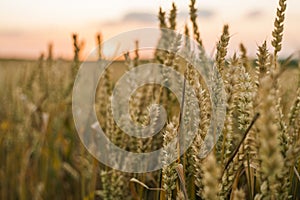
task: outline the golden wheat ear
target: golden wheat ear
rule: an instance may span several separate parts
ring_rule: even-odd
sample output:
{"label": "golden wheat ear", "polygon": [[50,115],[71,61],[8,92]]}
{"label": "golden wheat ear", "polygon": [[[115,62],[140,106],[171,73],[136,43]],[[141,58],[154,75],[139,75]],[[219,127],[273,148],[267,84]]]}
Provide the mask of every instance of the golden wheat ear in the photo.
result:
{"label": "golden wheat ear", "polygon": [[217,51],[215,60],[217,68],[223,77],[223,71],[225,67],[225,58],[227,54],[227,49],[229,42],[230,37],[229,32],[229,27],[228,25],[224,25],[222,34],[219,41],[218,42],[216,46],[217,46]]}
{"label": "golden wheat ear", "polygon": [[220,192],[219,181],[221,173],[220,168],[220,167],[217,163],[216,159],[213,152],[211,152],[208,156],[203,163],[204,164],[203,169],[203,182],[204,186],[203,191],[203,197],[206,199],[210,200],[219,199],[219,196],[218,196]]}
{"label": "golden wheat ear", "polygon": [[273,48],[274,46],[274,57],[277,58],[278,51],[279,52],[282,48],[282,43],[284,27],[285,14],[286,8],[287,7],[286,0],[280,0],[279,3],[279,7],[277,8],[276,17],[274,24],[274,29],[272,33],[273,38],[272,43]]}
{"label": "golden wheat ear", "polygon": [[193,29],[193,36],[194,38],[198,43],[201,47],[203,47],[203,43],[201,38],[200,37],[200,33],[197,22],[197,9],[195,3],[196,5],[196,0],[191,0],[190,3],[189,8],[190,6],[190,13],[189,11],[190,17],[190,19],[192,23]]}

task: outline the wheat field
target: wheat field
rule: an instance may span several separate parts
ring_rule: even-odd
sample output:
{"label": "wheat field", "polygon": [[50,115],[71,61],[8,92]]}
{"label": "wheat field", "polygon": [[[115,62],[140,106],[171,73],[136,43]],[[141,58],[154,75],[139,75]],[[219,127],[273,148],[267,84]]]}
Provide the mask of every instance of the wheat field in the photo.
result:
{"label": "wheat field", "polygon": [[[135,91],[129,101],[131,118],[136,124],[149,125],[149,106],[155,102],[165,106],[169,120],[155,137],[143,139],[128,136],[117,125],[112,117],[109,98],[118,79],[128,70],[136,67],[142,63],[158,63],[175,69],[183,74],[187,82],[196,92],[196,96],[201,112],[199,116],[200,122],[191,146],[171,164],[165,164],[162,169],[145,173],[127,173],[105,166],[89,153],[80,140],[75,128],[72,111],[72,90],[77,71],[83,61],[80,56],[81,48],[76,34],[73,35],[74,47],[74,59],[70,61],[53,59],[50,47],[47,55],[42,55],[36,60],[22,60],[0,59],[0,199],[152,199],[166,200],[177,199],[203,199],[207,200],[228,199],[236,200],[249,199],[283,200],[288,199],[300,199],[300,62],[292,57],[280,58],[281,47],[283,42],[284,24],[287,0],[279,0],[274,25],[271,40],[258,45],[255,59],[247,55],[247,48],[242,44],[238,47],[239,51],[232,55],[228,55],[228,44],[231,38],[230,25],[225,24],[216,45],[216,52],[210,60],[219,72],[226,92],[226,112],[223,130],[211,152],[204,159],[198,156],[209,128],[213,107],[208,88],[200,74],[188,63],[181,60],[172,52],[157,50],[151,60],[140,59],[139,51],[124,53],[124,59],[114,61],[99,83],[95,97],[97,117],[105,132],[114,144],[125,150],[138,153],[149,152],[165,146],[176,136],[181,124],[181,110],[174,94],[166,88],[156,85],[146,85]],[[197,10],[194,0],[189,1],[190,12],[190,22],[185,28],[185,34],[193,38],[197,43],[200,57],[207,53],[204,48],[197,19]],[[172,9],[166,12],[160,9],[158,13],[159,27],[176,30],[177,5],[173,4]],[[162,33],[160,40],[170,49],[185,45],[184,41],[172,41]],[[164,153],[164,163],[170,158],[170,154]],[[98,44],[101,48],[101,37],[97,36]],[[99,60],[105,60],[99,51]],[[175,152],[181,150],[176,147]],[[214,89],[219,89],[217,84]]]}

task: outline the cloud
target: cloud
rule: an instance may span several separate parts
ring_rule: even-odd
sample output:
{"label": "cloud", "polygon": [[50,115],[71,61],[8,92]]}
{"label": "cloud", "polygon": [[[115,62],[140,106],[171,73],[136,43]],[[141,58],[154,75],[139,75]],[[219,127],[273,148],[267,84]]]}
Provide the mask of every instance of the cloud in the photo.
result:
{"label": "cloud", "polygon": [[149,24],[158,22],[157,17],[156,15],[152,13],[142,12],[130,12],[126,14],[120,19],[116,20],[111,20],[103,22],[102,25],[107,26],[117,26],[121,24],[133,22],[141,23],[145,23]]}
{"label": "cloud", "polygon": [[216,13],[212,10],[204,9],[203,10],[199,10],[198,15],[201,19],[201,17],[204,18],[210,18],[214,16],[215,14]]}
{"label": "cloud", "polygon": [[264,13],[260,10],[253,10],[249,11],[247,14],[246,12],[245,18],[251,19],[255,19],[260,17],[263,16]]}
{"label": "cloud", "polygon": [[134,21],[150,23],[155,22],[157,21],[157,17],[156,15],[152,13],[138,12],[129,12],[131,13],[127,13],[122,19],[123,22]]}
{"label": "cloud", "polygon": [[[198,10],[197,14],[199,18],[208,19],[213,18],[216,14],[213,10],[205,9],[201,9],[199,10]],[[189,19],[189,12],[187,11],[182,12],[178,13],[178,15],[179,19],[184,20]]]}
{"label": "cloud", "polygon": [[[145,23],[149,24],[154,23],[158,23],[158,20],[157,13],[143,12],[129,12],[125,14],[120,20],[108,21],[105,22],[104,25],[113,26],[119,25],[121,23],[128,23],[130,22]],[[206,9],[202,9],[198,11],[198,17],[201,18],[209,19],[215,16],[216,13],[212,10]],[[178,12],[178,19],[181,20],[185,20],[189,19],[189,13],[188,11]]]}
{"label": "cloud", "polygon": [[18,30],[14,29],[12,30],[0,30],[0,36],[3,37],[18,37],[23,35],[26,33],[22,30]]}
{"label": "cloud", "polygon": [[[122,22],[136,21],[137,22],[149,23],[158,22],[157,14],[152,13],[140,12],[129,12],[122,18]],[[215,14],[212,10],[206,9],[202,9],[197,12],[199,18],[212,18]],[[185,20],[189,18],[189,12],[187,11],[183,11],[185,12],[179,12],[178,14],[178,18],[181,20]]]}

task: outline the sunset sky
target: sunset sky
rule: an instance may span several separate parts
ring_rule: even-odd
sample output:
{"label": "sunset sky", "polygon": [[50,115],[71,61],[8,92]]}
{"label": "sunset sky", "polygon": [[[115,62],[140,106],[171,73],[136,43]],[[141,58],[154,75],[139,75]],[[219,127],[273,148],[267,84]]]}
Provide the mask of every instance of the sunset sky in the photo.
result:
{"label": "sunset sky", "polygon": [[[84,51],[84,57],[95,47],[95,36],[97,32],[101,32],[104,38],[107,39],[122,32],[145,27],[158,27],[158,22],[156,16],[160,5],[166,12],[171,8],[172,0],[111,0],[107,1],[99,0],[89,0],[85,1],[73,0],[66,0],[62,1],[58,0],[45,1],[35,0],[2,0],[0,3],[0,58],[7,57],[12,58],[37,58],[42,52],[46,53],[48,43],[52,42],[54,46],[54,57],[72,58],[72,40],[71,35],[74,31],[79,34],[79,38],[84,40],[86,44]],[[198,0],[197,5],[199,11],[199,25],[204,45],[208,52],[212,52],[222,29],[223,24],[227,23],[230,27],[230,32],[232,36],[229,48],[231,52],[238,51],[238,43],[242,42],[246,45],[250,54],[254,55],[258,45],[265,40],[271,41],[271,33],[276,12],[277,0]],[[282,55],[285,56],[300,50],[300,0],[289,0],[287,7],[283,50]],[[188,22],[188,9],[189,1],[179,0],[175,0],[178,10],[179,19],[178,24],[178,29],[183,29],[184,24]],[[137,39],[142,40],[138,35]]]}

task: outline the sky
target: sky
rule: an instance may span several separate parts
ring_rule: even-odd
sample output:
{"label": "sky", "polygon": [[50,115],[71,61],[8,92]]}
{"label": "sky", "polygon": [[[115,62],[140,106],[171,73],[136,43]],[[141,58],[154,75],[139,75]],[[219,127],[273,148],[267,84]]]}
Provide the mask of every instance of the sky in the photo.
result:
{"label": "sky", "polygon": [[[120,33],[139,28],[150,27],[158,27],[157,13],[160,6],[166,11],[170,10],[172,2],[175,2],[178,8],[178,29],[183,30],[184,25],[188,22],[188,9],[189,1],[179,0],[126,0],[88,0],[84,1],[80,0],[53,0],[49,1],[33,0],[0,0],[0,58],[37,58],[42,53],[47,53],[47,47],[49,43],[53,43],[54,57],[71,58],[73,53],[72,40],[71,35],[76,32],[79,36],[79,39],[85,41],[85,45],[83,55],[83,59],[95,46],[95,36],[99,31],[106,40]],[[250,55],[254,56],[258,45],[267,40],[271,49],[270,42],[272,38],[271,34],[275,17],[278,0],[198,0],[196,4],[199,11],[199,21],[200,32],[207,52],[214,52],[216,43],[221,33],[224,24],[229,24],[231,37],[229,48],[230,53],[238,51],[238,46],[242,41],[247,48]],[[300,50],[300,29],[299,25],[300,17],[300,0],[288,0],[282,55],[287,56]],[[144,39],[137,36],[138,41]]]}

